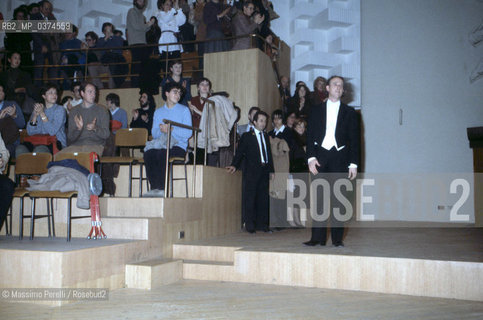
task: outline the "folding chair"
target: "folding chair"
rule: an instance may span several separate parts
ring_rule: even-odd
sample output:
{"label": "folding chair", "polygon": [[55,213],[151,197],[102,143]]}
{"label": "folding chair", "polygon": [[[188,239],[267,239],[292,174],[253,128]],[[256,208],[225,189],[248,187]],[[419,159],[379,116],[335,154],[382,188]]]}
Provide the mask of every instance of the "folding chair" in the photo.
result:
{"label": "folding chair", "polygon": [[[48,204],[48,211],[53,212],[53,199],[67,199],[68,202],[67,207],[67,241],[71,240],[71,219],[91,218],[91,215],[81,216],[72,216],[72,198],[77,196],[77,191],[62,192],[58,191],[30,191],[28,195],[32,200],[32,221],[37,217],[35,213],[35,203],[36,199],[41,198],[46,198],[48,202],[50,199],[50,204]],[[66,159],[73,159],[77,160],[79,164],[83,166],[87,169],[89,168],[90,161],[89,157],[90,153],[86,152],[74,153],[60,153],[56,154],[55,161],[58,161]],[[30,239],[33,239],[34,233],[34,226],[33,221],[31,225],[31,230]],[[53,213],[52,215],[52,224],[53,222]]]}
{"label": "folding chair", "polygon": [[[129,149],[130,156],[101,157],[100,160],[101,164],[110,164],[129,165],[129,177],[128,196],[132,198],[132,180],[139,180],[139,196],[142,196],[142,182],[147,178],[143,178],[143,171],[144,159],[141,157],[134,157],[134,149],[140,149],[145,147],[148,136],[148,131],[144,128],[130,128],[117,130],[115,137],[115,143],[116,147],[123,147]],[[137,165],[138,163],[140,167],[140,173],[139,177],[133,177],[132,170],[133,165]]]}
{"label": "folding chair", "polygon": [[[39,175],[48,172],[47,165],[52,159],[52,155],[49,153],[28,153],[17,156],[15,166],[15,175],[17,184],[18,184],[22,175]],[[32,219],[31,215],[24,215],[24,199],[30,192],[23,187],[16,187],[14,194],[14,198],[20,198],[19,215],[19,239],[23,239],[23,219],[31,217],[31,228],[34,223],[34,219]],[[55,230],[53,212],[51,209],[47,200],[47,209],[48,207],[47,215],[37,216],[35,219],[47,217],[48,219],[48,225],[49,237],[51,237],[52,233],[55,238]],[[12,231],[13,204],[10,209],[10,235]],[[53,234],[51,231],[52,227]]]}

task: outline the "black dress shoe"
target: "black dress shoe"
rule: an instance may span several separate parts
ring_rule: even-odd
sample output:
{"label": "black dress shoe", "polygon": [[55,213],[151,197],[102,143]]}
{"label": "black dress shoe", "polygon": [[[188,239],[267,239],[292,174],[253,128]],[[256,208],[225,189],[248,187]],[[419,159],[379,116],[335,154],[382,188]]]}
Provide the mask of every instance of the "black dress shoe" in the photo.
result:
{"label": "black dress shoe", "polygon": [[326,246],[326,243],[325,242],[321,242],[320,245],[322,246]]}
{"label": "black dress shoe", "polygon": [[337,242],[333,244],[335,248],[336,247],[344,247],[344,245],[342,241],[341,242]]}
{"label": "black dress shoe", "polygon": [[321,243],[319,241],[315,241],[312,240],[302,243],[307,246],[315,246]]}
{"label": "black dress shoe", "polygon": [[251,230],[247,229],[247,232],[251,234],[253,234],[257,232],[253,229]]}

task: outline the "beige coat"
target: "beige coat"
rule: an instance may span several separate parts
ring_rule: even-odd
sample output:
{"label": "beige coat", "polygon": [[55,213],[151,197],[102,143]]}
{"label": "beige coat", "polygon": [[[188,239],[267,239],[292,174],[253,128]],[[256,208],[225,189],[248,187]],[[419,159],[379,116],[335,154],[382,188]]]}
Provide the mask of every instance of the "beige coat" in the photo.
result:
{"label": "beige coat", "polygon": [[1,160],[2,159],[0,167],[0,173],[2,173],[8,163],[9,159],[9,151],[7,150],[3,140],[0,133],[0,153],[2,156]]}
{"label": "beige coat", "polygon": [[271,148],[274,167],[275,176],[270,182],[270,187],[269,192],[271,197],[279,199],[285,199],[285,196],[287,188],[287,181],[289,177],[289,153],[290,149],[287,143],[284,139],[270,137],[270,142]]}

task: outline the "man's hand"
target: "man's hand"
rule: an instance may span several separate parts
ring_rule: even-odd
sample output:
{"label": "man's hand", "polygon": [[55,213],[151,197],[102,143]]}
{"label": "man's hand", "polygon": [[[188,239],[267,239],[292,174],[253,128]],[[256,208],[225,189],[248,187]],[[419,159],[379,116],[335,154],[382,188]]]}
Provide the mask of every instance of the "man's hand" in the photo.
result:
{"label": "man's hand", "polygon": [[350,180],[354,180],[356,178],[357,174],[357,168],[349,168],[348,177]]}
{"label": "man's hand", "polygon": [[235,173],[236,171],[236,167],[232,166],[229,166],[225,167],[226,171],[231,174]]}
{"label": "man's hand", "polygon": [[86,128],[88,131],[92,131],[96,129],[96,118],[94,118],[92,122],[87,124],[86,127]]}
{"label": "man's hand", "polygon": [[309,165],[309,171],[314,175],[318,174],[319,173],[316,167],[317,166],[321,167],[320,166],[320,165],[317,159],[313,159],[313,160],[309,162],[308,167]]}
{"label": "man's hand", "polygon": [[4,117],[7,115],[7,111],[8,110],[4,109],[0,111],[0,119],[6,118]]}
{"label": "man's hand", "polygon": [[138,119],[139,115],[139,114],[138,110],[133,110],[132,113],[132,117],[134,121]]}
{"label": "man's hand", "polygon": [[75,123],[78,130],[82,130],[83,128],[83,121],[82,116],[78,115],[77,114],[74,118]]}
{"label": "man's hand", "polygon": [[71,110],[73,107],[71,101],[73,101],[69,99],[68,103],[66,105],[68,111],[72,111]]}
{"label": "man's hand", "polygon": [[41,53],[44,54],[48,52],[48,50],[47,46],[43,45],[42,44]]}
{"label": "man's hand", "polygon": [[5,109],[9,110],[7,112],[8,116],[9,114],[12,118],[16,118],[17,117],[16,110],[15,106],[10,106]]}
{"label": "man's hand", "polygon": [[168,133],[168,125],[166,124],[160,124],[159,127],[161,132],[166,133]]}

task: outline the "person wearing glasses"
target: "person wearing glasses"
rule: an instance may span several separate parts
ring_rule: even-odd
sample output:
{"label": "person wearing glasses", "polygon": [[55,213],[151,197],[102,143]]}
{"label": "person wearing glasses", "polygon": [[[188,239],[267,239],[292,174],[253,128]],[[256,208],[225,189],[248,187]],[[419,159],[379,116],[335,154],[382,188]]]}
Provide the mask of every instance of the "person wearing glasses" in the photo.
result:
{"label": "person wearing glasses", "polygon": [[[175,82],[169,82],[163,88],[163,93],[166,97],[166,103],[155,111],[151,133],[154,140],[159,139],[159,141],[164,140],[164,145],[159,148],[152,148],[144,152],[144,158],[147,176],[151,187],[151,190],[143,195],[145,197],[164,197],[166,165],[166,155],[167,149],[165,137],[168,132],[168,125],[164,123],[164,119],[168,119],[188,126],[192,126],[192,121],[191,114],[188,107],[179,103],[184,89],[181,85]],[[170,156],[184,157],[188,145],[188,141],[193,131],[175,126],[171,128],[171,135]]]}

